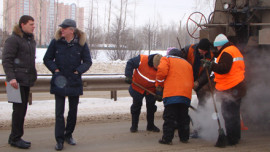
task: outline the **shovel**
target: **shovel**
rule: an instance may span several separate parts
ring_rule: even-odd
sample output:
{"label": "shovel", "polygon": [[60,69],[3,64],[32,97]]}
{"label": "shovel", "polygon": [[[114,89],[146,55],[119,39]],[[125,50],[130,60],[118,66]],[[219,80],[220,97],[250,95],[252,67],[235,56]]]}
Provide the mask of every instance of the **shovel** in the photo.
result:
{"label": "shovel", "polygon": [[[151,91],[147,89],[141,85],[133,81],[132,82],[132,83],[144,90],[151,94],[151,95],[156,96],[156,94]],[[198,112],[198,110],[192,106],[190,104],[189,108],[190,108],[196,112]]]}
{"label": "shovel", "polygon": [[219,128],[218,130],[219,136],[217,141],[215,145],[216,147],[220,147],[222,148],[226,147],[226,138],[223,128],[221,126],[220,120],[218,114],[217,108],[216,106],[216,102],[215,100],[212,86],[209,74],[208,69],[205,68],[208,79],[210,89],[213,102],[215,111],[217,118]]}

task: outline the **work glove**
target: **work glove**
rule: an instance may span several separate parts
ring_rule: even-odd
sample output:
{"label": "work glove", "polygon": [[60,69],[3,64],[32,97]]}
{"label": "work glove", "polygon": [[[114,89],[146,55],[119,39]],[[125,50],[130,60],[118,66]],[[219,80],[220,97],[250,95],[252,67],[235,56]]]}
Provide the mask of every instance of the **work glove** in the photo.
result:
{"label": "work glove", "polygon": [[161,102],[163,100],[161,95],[156,95],[155,97],[157,101]]}
{"label": "work glove", "polygon": [[132,78],[128,77],[126,77],[125,80],[126,83],[131,84],[132,82]]}
{"label": "work glove", "polygon": [[200,60],[203,65],[204,68],[206,68],[210,69],[212,65],[212,62],[208,60],[204,59],[202,59]]}
{"label": "work glove", "polygon": [[199,82],[197,81],[195,81],[194,84],[193,89],[196,91],[197,90],[199,86]]}
{"label": "work glove", "polygon": [[156,94],[155,99],[156,97],[157,101],[162,101],[163,92],[163,88],[161,86],[157,86],[156,89]]}

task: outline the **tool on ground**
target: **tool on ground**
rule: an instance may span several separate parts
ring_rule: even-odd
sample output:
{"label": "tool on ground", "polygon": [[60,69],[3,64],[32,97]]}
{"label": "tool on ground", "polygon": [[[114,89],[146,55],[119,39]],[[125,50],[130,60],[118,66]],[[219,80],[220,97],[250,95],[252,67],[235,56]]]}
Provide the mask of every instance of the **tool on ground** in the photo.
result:
{"label": "tool on ground", "polygon": [[[157,95],[153,92],[147,89],[141,85],[133,81],[132,82],[132,83],[144,90],[151,94],[151,95],[155,96]],[[198,112],[198,110],[192,106],[190,105],[189,107],[196,112]]]}
{"label": "tool on ground", "polygon": [[217,118],[218,125],[219,127],[218,132],[219,134],[218,139],[215,145],[217,147],[222,147],[220,148],[226,147],[226,138],[223,128],[221,126],[220,120],[218,114],[217,108],[216,106],[216,102],[214,96],[214,92],[211,82],[209,73],[207,68],[205,68],[208,79],[210,90],[214,106],[215,111]]}

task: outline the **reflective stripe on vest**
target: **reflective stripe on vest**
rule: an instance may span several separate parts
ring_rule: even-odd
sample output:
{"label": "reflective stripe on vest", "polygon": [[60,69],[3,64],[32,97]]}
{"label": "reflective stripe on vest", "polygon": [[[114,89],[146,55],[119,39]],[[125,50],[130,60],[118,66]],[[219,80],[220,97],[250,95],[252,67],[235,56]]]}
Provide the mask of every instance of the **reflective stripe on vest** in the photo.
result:
{"label": "reflective stripe on vest", "polygon": [[[140,55],[140,64],[138,68],[134,70],[133,79],[133,81],[141,85],[147,89],[153,92],[155,92],[155,86],[156,70],[148,65],[148,56],[146,55]],[[137,86],[132,83],[132,88],[136,91],[142,94],[146,93],[145,92],[145,90],[144,90]]]}
{"label": "reflective stripe on vest", "polygon": [[142,74],[139,70],[140,69],[136,69],[139,75],[147,81],[153,83],[155,83],[155,80],[152,80]]}
{"label": "reflective stripe on vest", "polygon": [[235,57],[237,58],[233,58],[233,62],[238,61],[243,61],[245,60],[241,57]]}
{"label": "reflective stripe on vest", "polygon": [[216,62],[218,63],[223,53],[225,52],[229,54],[233,57],[233,62],[231,68],[229,72],[225,74],[219,74],[215,72],[214,71],[215,77],[214,81],[216,82],[216,86],[215,86],[217,90],[222,91],[227,90],[232,88],[244,80],[245,76],[244,77],[245,70],[245,66],[243,57],[241,53],[236,46],[229,46],[224,49],[217,58]]}

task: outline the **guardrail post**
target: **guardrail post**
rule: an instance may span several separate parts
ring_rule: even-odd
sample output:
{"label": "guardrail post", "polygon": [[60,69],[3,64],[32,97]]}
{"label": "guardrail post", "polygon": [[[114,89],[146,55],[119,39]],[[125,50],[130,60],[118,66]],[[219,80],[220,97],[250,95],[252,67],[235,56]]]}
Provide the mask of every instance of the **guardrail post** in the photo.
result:
{"label": "guardrail post", "polygon": [[29,105],[32,105],[32,92],[29,93],[28,101]]}
{"label": "guardrail post", "polygon": [[117,101],[117,90],[111,90],[111,99],[115,98],[114,99],[114,101]]}

